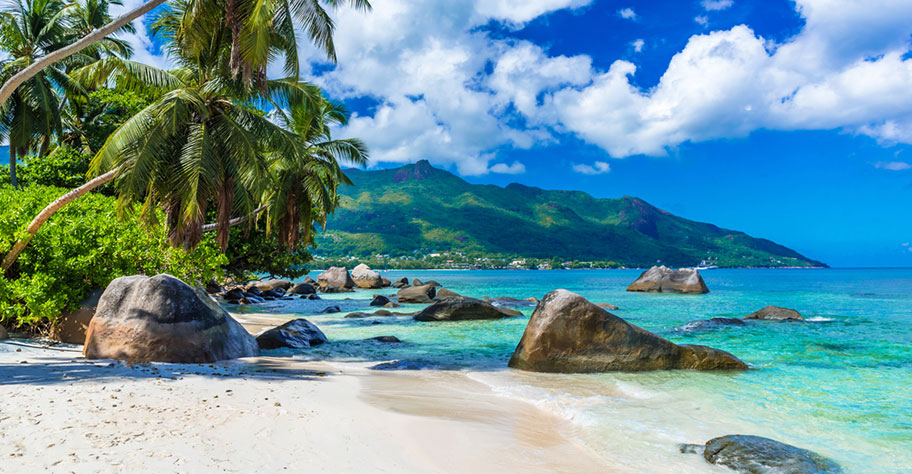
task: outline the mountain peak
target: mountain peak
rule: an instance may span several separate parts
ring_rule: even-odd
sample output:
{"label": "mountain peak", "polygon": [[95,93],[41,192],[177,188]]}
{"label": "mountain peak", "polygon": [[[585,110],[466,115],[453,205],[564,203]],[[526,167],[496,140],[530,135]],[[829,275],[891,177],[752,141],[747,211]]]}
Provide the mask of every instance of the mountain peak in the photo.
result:
{"label": "mountain peak", "polygon": [[393,181],[396,183],[412,180],[423,180],[429,178],[437,170],[430,164],[428,160],[424,159],[410,165],[406,165],[398,169],[394,176]]}

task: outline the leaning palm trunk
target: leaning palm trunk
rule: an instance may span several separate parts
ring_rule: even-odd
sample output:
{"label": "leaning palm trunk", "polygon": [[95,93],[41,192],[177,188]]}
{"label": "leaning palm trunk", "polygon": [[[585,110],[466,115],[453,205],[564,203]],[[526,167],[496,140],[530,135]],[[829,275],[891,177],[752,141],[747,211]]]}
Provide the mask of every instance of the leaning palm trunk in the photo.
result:
{"label": "leaning palm trunk", "polygon": [[[83,38],[71,44],[47,54],[10,78],[0,89],[0,107],[2,107],[16,89],[21,85],[36,75],[43,69],[76,53],[122,28],[126,25],[165,2],[167,0],[150,0],[145,3],[119,17],[102,27],[94,30]],[[7,268],[4,261],[4,269]]]}
{"label": "leaning palm trunk", "polygon": [[93,179],[79,187],[68,192],[48,205],[32,220],[27,229],[28,235],[16,242],[10,251],[5,257],[2,263],[3,274],[13,265],[20,254],[40,228],[51,216],[64,206],[99,186],[110,181],[115,177],[117,170],[112,170]]}

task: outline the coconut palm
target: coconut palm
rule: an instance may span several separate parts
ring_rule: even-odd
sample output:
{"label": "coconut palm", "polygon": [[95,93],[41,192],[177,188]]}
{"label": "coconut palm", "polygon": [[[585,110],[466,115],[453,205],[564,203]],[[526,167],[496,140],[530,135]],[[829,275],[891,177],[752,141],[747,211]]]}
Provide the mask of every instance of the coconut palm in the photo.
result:
{"label": "coconut palm", "polygon": [[267,225],[277,232],[277,240],[290,251],[296,250],[302,244],[312,246],[315,223],[325,228],[326,220],[338,204],[337,186],[351,183],[339,167],[340,161],[358,165],[366,164],[368,153],[364,143],[357,139],[332,139],[331,128],[337,125],[346,125],[349,115],[343,104],[320,97],[313,105],[293,107],[289,112],[278,110],[274,113],[278,122],[296,134],[304,147],[304,153],[295,155],[273,154],[268,157],[270,171],[274,181],[266,200],[269,205]]}

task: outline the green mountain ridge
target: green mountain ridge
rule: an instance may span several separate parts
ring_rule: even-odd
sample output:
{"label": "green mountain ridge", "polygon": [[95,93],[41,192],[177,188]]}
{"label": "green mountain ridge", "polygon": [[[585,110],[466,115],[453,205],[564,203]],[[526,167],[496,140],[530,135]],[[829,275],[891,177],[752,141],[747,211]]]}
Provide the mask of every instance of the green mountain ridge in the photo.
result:
{"label": "green mountain ridge", "polygon": [[325,258],[422,255],[432,252],[455,252],[474,256],[492,255],[529,258],[611,262],[617,265],[642,267],[660,263],[675,266],[715,265],[725,267],[821,267],[826,265],[768,240],[675,216],[636,197],[599,199],[580,191],[554,191],[512,183],[505,187],[471,184],[451,173],[434,167],[424,160],[399,168],[367,171],[354,169],[345,171],[355,185],[341,188],[341,205],[329,221],[325,232],[318,237],[315,255]]}

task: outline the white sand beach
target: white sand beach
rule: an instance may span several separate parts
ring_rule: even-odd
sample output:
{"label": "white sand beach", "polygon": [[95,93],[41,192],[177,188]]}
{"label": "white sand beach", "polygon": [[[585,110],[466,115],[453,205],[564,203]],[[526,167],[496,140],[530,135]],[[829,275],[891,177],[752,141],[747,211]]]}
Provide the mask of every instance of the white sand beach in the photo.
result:
{"label": "white sand beach", "polygon": [[600,458],[568,436],[572,426],[530,405],[497,395],[458,372],[434,371],[379,372],[357,365],[262,357],[204,365],[146,364],[131,366],[119,362],[81,359],[81,346],[63,345],[48,348],[27,340],[0,341],[0,471],[5,472],[392,472],[625,472],[608,467]]}

